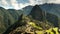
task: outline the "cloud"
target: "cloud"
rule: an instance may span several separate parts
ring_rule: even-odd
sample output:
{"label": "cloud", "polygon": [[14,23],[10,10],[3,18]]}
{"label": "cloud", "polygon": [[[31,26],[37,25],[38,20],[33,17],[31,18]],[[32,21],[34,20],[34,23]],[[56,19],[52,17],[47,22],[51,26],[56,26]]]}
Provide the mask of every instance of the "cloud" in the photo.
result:
{"label": "cloud", "polygon": [[8,9],[7,6],[8,8],[8,2],[7,4],[6,0],[0,0],[0,6],[5,8]]}
{"label": "cloud", "polygon": [[17,10],[29,5],[29,3],[17,3],[17,0],[10,0],[10,2],[14,9],[18,9]]}
{"label": "cloud", "polygon": [[1,0],[2,5],[6,6],[7,5],[9,4],[5,1],[7,0]]}
{"label": "cloud", "polygon": [[42,4],[47,3],[51,3],[60,4],[60,0],[29,0],[29,2],[31,5]]}
{"label": "cloud", "polygon": [[28,3],[22,4],[24,3],[20,3],[19,5],[20,9],[29,5]]}
{"label": "cloud", "polygon": [[32,5],[41,4],[42,3],[41,0],[29,0],[29,4]]}
{"label": "cloud", "polygon": [[10,2],[14,9],[19,9],[18,4],[16,0],[10,0]]}
{"label": "cloud", "polygon": [[12,8],[12,7],[9,2],[6,1],[8,0],[0,0],[0,7],[2,7],[6,9]]}
{"label": "cloud", "polygon": [[52,0],[47,3],[51,3],[60,4],[60,0],[53,0],[52,2]]}
{"label": "cloud", "polygon": [[19,3],[18,1],[17,3],[18,0],[0,0],[0,6],[2,6],[6,8],[6,9],[11,8],[16,9],[20,9],[24,7],[29,5],[33,5],[33,6],[37,4],[40,5],[38,4],[50,3],[60,4],[60,0],[19,0]]}

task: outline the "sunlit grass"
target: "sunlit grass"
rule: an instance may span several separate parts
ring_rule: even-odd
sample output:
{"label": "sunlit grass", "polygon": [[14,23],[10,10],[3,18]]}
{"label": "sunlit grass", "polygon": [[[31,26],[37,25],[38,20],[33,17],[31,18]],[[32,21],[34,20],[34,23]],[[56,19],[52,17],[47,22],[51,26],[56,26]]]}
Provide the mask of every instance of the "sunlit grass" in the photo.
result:
{"label": "sunlit grass", "polygon": [[52,34],[59,34],[58,29],[57,27],[53,28],[49,28],[48,30],[45,30],[42,28],[38,26],[33,22],[29,22],[28,24],[38,29],[43,29],[42,31],[36,30],[38,31],[34,31],[38,34],[45,34],[43,33]]}
{"label": "sunlit grass", "polygon": [[42,28],[38,26],[33,22],[29,22],[29,26],[30,25],[38,29],[42,29]]}

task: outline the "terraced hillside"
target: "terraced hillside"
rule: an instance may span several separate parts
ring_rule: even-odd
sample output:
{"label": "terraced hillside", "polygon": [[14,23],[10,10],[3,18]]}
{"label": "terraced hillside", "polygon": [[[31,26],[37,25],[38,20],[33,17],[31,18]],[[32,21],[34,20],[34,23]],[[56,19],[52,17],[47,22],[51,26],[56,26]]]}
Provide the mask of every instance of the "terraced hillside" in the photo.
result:
{"label": "terraced hillside", "polygon": [[[44,31],[45,29],[49,29],[50,27],[60,27],[59,25],[59,9],[58,12],[56,12],[57,10],[55,11],[55,9],[52,7],[52,5],[49,5],[49,4],[47,5],[45,4],[44,5],[37,5],[33,7],[33,6],[27,6],[27,8],[25,7],[25,8],[23,8],[23,10],[15,10],[15,9],[4,9],[4,8],[0,7],[0,33],[2,33],[6,31],[8,27],[9,33],[12,32],[11,29],[12,27],[13,33],[15,30],[14,29],[15,27],[13,27],[13,26],[16,26],[17,29],[17,26],[19,26],[19,28],[23,21],[24,22],[24,24],[27,24],[24,22],[24,19],[22,19],[22,22],[20,22],[20,20],[18,18],[20,18],[20,16],[23,13],[23,15],[27,15],[27,17],[29,17],[31,20],[30,22],[32,22],[33,21],[33,25],[32,25],[34,29],[37,28],[39,30],[40,29],[40,26]],[[25,21],[29,21],[29,20],[27,20],[28,18],[26,18],[26,20]],[[9,28],[11,24],[12,26],[11,28]],[[38,26],[36,26],[34,25],[35,24],[37,25],[38,24]],[[48,11],[48,9],[51,9],[51,10]],[[25,28],[25,26],[22,26],[22,28],[24,27]],[[49,7],[49,8],[46,8],[46,7]],[[43,26],[42,24],[44,24]],[[19,21],[19,22],[16,22]],[[18,25],[18,24],[20,24]],[[51,8],[50,8],[51,7]],[[56,8],[56,7],[55,8]],[[46,9],[45,8],[46,8]],[[51,8],[52,8],[52,9]],[[53,12],[52,12],[53,11]],[[24,17],[23,17],[24,18]],[[31,23],[30,23],[31,24]],[[27,27],[28,28],[28,27]],[[10,29],[10,30],[9,29]],[[23,29],[22,29],[23,30]]]}
{"label": "terraced hillside", "polygon": [[[58,20],[59,28],[60,28],[60,4],[53,4],[52,2],[51,4],[47,4],[46,2],[45,4],[41,5],[38,6],[42,9],[42,13],[44,11],[44,12],[49,13],[47,14],[47,19],[49,19],[48,21],[50,20],[51,23],[53,21],[56,21],[52,19],[53,18],[55,17],[56,18],[57,17],[56,24]],[[28,11],[28,15],[30,13],[33,7],[33,6],[28,6],[22,9],[24,9]],[[48,14],[52,14],[52,15],[48,15]],[[51,19],[49,19],[49,18],[51,18]],[[50,16],[53,16],[53,17]],[[54,15],[56,15],[54,16]],[[48,18],[48,17],[50,17]],[[26,12],[27,13],[27,12]],[[56,17],[55,16],[56,16]]]}
{"label": "terraced hillside", "polygon": [[[39,5],[34,6],[31,11],[30,14],[27,15],[26,17],[23,13],[14,24],[10,26],[4,33],[4,34],[26,34],[27,33],[28,34],[28,33],[36,34],[37,33],[37,34],[41,34],[41,32],[45,34],[47,32],[48,33],[49,32],[50,34],[52,34],[51,32],[53,32],[53,34],[55,33],[55,34],[60,32],[58,32],[58,28],[55,28],[55,27],[58,27],[58,17],[55,15],[54,14],[46,13],[46,12],[42,11],[42,9],[39,7]],[[56,31],[54,29],[57,29]],[[44,31],[46,31],[44,32]],[[55,33],[55,32],[57,32]],[[40,32],[40,33],[39,32]]]}

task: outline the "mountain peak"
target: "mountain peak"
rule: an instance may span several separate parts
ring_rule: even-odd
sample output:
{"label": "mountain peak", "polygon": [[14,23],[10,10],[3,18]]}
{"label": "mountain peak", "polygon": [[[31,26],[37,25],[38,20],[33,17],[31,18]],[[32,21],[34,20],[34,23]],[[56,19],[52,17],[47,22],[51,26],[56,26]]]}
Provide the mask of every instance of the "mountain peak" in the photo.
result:
{"label": "mountain peak", "polygon": [[42,12],[43,12],[39,6],[40,5],[35,5],[32,9],[29,15],[33,16],[31,17],[33,18],[37,20],[43,21],[42,20],[42,16],[43,18]]}
{"label": "mountain peak", "polygon": [[32,8],[39,9],[40,9],[39,5],[36,5]]}
{"label": "mountain peak", "polygon": [[36,5],[34,6],[38,6],[40,5]]}

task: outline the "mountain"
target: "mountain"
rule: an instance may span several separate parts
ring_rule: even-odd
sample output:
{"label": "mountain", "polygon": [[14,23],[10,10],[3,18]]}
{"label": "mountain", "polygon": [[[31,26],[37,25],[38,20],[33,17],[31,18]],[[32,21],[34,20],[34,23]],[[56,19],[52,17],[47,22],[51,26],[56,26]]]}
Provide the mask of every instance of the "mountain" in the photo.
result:
{"label": "mountain", "polygon": [[7,34],[11,33],[11,32],[19,27],[26,26],[26,23],[21,21],[24,19],[22,19],[23,15],[23,13],[20,17],[19,15],[18,21],[17,21],[6,30],[3,34]]}
{"label": "mountain", "polygon": [[[49,4],[45,3],[47,4],[33,6],[27,6],[25,7],[21,10],[9,9],[7,9],[7,10],[1,7],[0,8],[0,33],[4,32],[9,26],[13,24],[17,21],[19,16],[23,13],[25,15],[30,16],[31,15],[34,20],[36,20],[41,21],[41,20],[46,22],[46,21],[50,24],[52,25],[52,23],[55,27],[55,25],[58,26],[59,24],[59,28],[60,27],[59,23],[60,25],[59,20],[60,22],[60,4]],[[34,13],[34,11],[35,11],[35,12]],[[42,18],[39,18],[40,17]]]}
{"label": "mountain", "polygon": [[[8,14],[5,13],[6,10],[4,8],[0,7],[0,33],[5,30],[7,24],[7,22],[5,26],[5,22],[4,24],[5,21],[4,19],[7,17],[4,16]],[[5,10],[5,11],[4,12],[4,10]]]}
{"label": "mountain", "polygon": [[[54,14],[60,17],[59,14],[60,16],[60,9],[59,11],[60,7],[60,4],[50,4],[44,3],[46,4],[39,5],[42,10],[47,12],[50,13]],[[30,11],[31,11],[33,7],[34,6],[28,6],[23,9],[24,11],[24,9]],[[30,13],[29,11],[28,13]],[[27,9],[27,7],[28,7],[28,8]]]}
{"label": "mountain", "polygon": [[[36,33],[36,31],[43,31],[43,30],[48,30],[49,28],[52,28],[52,27],[58,27],[58,16],[55,15],[44,11],[41,9],[39,5],[35,5],[32,9],[31,12],[28,15],[24,16],[24,14],[21,15],[15,23],[9,27],[4,33],[4,34],[21,34],[21,33],[24,34],[24,33],[29,33],[30,34],[32,31],[34,34]],[[13,10],[13,11],[15,11]],[[12,14],[13,15],[13,14]],[[52,30],[52,29],[51,29]],[[44,31],[45,32],[45,31]],[[52,32],[53,32],[53,31]],[[54,32],[55,33],[55,32]]]}
{"label": "mountain", "polygon": [[5,9],[1,7],[0,8],[0,33],[4,32],[10,25],[14,24],[15,21],[17,21],[18,17],[24,12],[21,10],[9,9]]}
{"label": "mountain", "polygon": [[40,5],[35,5],[32,9],[29,15],[31,15],[33,19],[35,19],[41,21],[43,20],[43,13],[44,13],[40,7],[38,6]]}
{"label": "mountain", "polygon": [[30,5],[23,8],[23,10],[25,15],[28,15],[32,9],[34,7]]}
{"label": "mountain", "polygon": [[[46,2],[45,4],[41,5],[38,6],[42,9],[42,11],[46,12],[46,13],[53,14],[53,15],[56,15],[58,17],[57,20],[58,20],[58,24],[60,24],[59,22],[60,22],[60,4],[47,4]],[[28,6],[28,8],[29,10],[28,10],[28,15],[31,11],[32,10],[33,6]],[[27,10],[27,8],[25,7],[25,10]],[[59,25],[59,28],[60,28],[60,25]],[[30,7],[30,8],[29,8]],[[30,11],[30,12],[29,11]],[[52,18],[51,18],[52,19]],[[52,20],[51,21],[52,21]]]}
{"label": "mountain", "polygon": [[37,20],[44,22],[48,21],[49,22],[52,24],[56,27],[58,27],[58,16],[57,16],[54,14],[52,14],[42,10],[39,6],[40,5],[35,5],[32,9],[29,15],[34,19]]}
{"label": "mountain", "polygon": [[59,11],[60,7],[60,4],[46,4],[48,3],[44,4],[40,6],[42,10],[47,12],[50,13],[57,15],[59,18],[60,16],[59,17],[60,11],[60,9]]}

